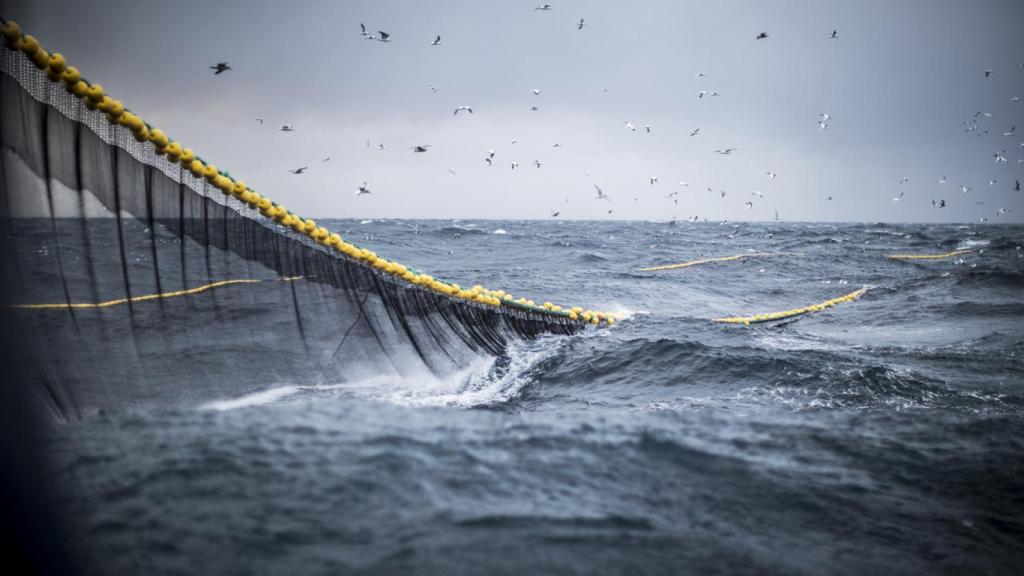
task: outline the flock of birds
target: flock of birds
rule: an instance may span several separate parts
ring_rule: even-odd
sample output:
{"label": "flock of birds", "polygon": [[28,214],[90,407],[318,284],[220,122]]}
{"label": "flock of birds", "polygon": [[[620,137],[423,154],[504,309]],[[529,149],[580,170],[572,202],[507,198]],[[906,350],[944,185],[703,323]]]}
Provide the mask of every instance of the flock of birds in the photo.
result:
{"label": "flock of birds", "polygon": [[[991,112],[979,111],[972,118],[964,122],[964,132],[980,138],[988,135],[989,131],[982,126],[982,121],[993,116]],[[376,34],[369,33],[364,23],[360,23],[360,35],[363,39],[385,43],[391,42],[391,34],[379,29]],[[823,130],[831,128],[832,115],[826,112],[818,115],[818,129]],[[219,62],[209,67],[215,76],[233,70],[227,62]],[[678,206],[680,190],[690,186],[682,180],[678,189],[668,193],[665,197]],[[593,197],[598,201],[611,202],[611,198],[596,184],[592,184],[597,194]],[[461,113],[475,114],[471,105],[460,105],[454,109],[453,115],[457,117]],[[1008,163],[1007,152],[1004,148],[993,155],[995,163]],[[371,192],[365,180],[354,193],[356,197],[370,195]],[[740,149],[734,146],[715,150],[714,153],[729,157]],[[422,144],[409,147],[413,153],[421,154],[429,151],[431,144]],[[487,151],[484,161],[489,167],[494,165],[496,153],[493,149]],[[937,209],[946,208],[947,202],[944,198],[931,199],[931,206]],[[703,90],[697,92],[698,99],[719,96],[719,92]],[[291,124],[283,124],[277,129],[282,132],[294,132],[297,128]],[[310,169],[307,165],[288,171],[294,175],[301,175]],[[442,46],[442,38],[439,34],[426,44],[430,46]],[[1003,138],[1016,136],[1016,127],[1012,126],[1001,134]],[[549,3],[533,8],[539,12],[550,12],[553,8]],[[754,36],[755,41],[768,40],[768,32],[760,32]],[[625,129],[636,133],[639,129],[631,122],[625,121]],[[902,188],[893,198],[893,202],[900,202],[906,194]],[[832,40],[839,39],[838,30],[833,29],[826,38]],[[898,180],[897,185],[901,187],[911,181],[905,175]],[[651,187],[659,183],[658,176],[649,176],[648,181]],[[769,181],[773,181],[779,176],[769,169],[766,173]],[[583,17],[576,24],[576,30],[582,31],[586,23]],[[1012,190],[1020,192],[1020,179],[1014,179]],[[983,78],[990,78],[996,72],[992,69],[985,69]],[[998,208],[995,213],[999,216],[1010,213],[1010,209]],[[965,194],[972,191],[972,187],[962,184],[959,189]],[[690,137],[698,136],[702,131],[698,126],[689,133]],[[646,134],[652,133],[652,125],[646,124],[641,127]],[[747,210],[754,208],[753,200],[745,200],[744,205]],[[763,199],[764,193],[755,189],[750,195]],[[535,96],[539,96],[544,92],[539,87],[529,91]],[[516,170],[520,164],[516,161],[509,161],[510,170]],[[558,218],[562,211],[551,209],[551,217]],[[944,175],[935,182],[941,186],[948,181]],[[539,170],[542,164],[538,159],[531,164]],[[990,187],[997,185],[997,180],[993,178],[987,182]],[[703,71],[696,74],[698,79],[708,76]],[[719,190],[720,198],[726,198],[726,191]],[[1020,97],[1012,97],[1010,102],[1019,103]],[[687,219],[692,222],[700,220],[696,215]],[[1024,143],[1020,143],[1020,152],[1024,155]],[[558,149],[562,144],[555,142],[551,146]],[[379,150],[385,150],[385,144],[378,144]],[[438,89],[431,84],[430,88],[435,94]],[[1024,164],[1024,158],[1016,160],[1018,164]],[[264,118],[256,118],[258,123],[263,124]],[[989,218],[981,217],[980,222],[987,222]],[[1017,67],[1024,72],[1024,63]],[[538,106],[531,106],[531,110],[538,111]],[[455,170],[447,169],[450,174],[455,175]],[[976,205],[983,205],[985,201],[977,201]],[[713,192],[712,187],[707,187],[707,192]],[[834,200],[830,194],[825,200]],[[609,209],[607,213],[612,214],[615,210]],[[778,221],[778,210],[774,217]],[[323,162],[331,161],[328,156]],[[511,144],[516,144],[517,140],[513,139]]]}

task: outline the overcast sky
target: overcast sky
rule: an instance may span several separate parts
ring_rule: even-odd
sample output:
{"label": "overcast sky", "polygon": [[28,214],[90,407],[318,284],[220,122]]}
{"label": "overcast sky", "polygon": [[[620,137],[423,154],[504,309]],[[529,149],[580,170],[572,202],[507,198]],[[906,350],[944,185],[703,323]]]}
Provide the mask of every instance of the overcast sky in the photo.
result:
{"label": "overcast sky", "polygon": [[[207,2],[5,0],[1,15],[11,18],[148,121],[258,190],[302,214],[321,217],[548,218],[554,209],[564,218],[771,220],[776,209],[781,220],[1022,222],[1024,193],[1012,190],[1024,173],[1024,103],[1010,100],[1024,95],[1024,2],[1013,0],[703,1],[588,2],[551,0],[551,11],[533,10],[542,3],[521,0],[293,2],[238,0]],[[391,42],[367,41],[360,36],[359,24],[391,33]],[[207,66],[227,60],[233,69],[216,77]],[[594,183],[610,195],[611,203],[595,200]],[[373,194],[356,198],[353,193],[364,180]],[[818,129],[820,113],[832,115],[827,130]],[[412,153],[411,146],[430,144],[427,154]],[[460,104],[472,106],[474,114],[452,112]],[[310,169],[298,177],[287,172],[303,165]],[[281,124],[295,124],[295,133],[277,131]],[[978,111],[977,131],[964,132]],[[490,149],[495,150],[494,167],[484,163]],[[713,151],[737,147],[728,157]],[[993,156],[1004,149],[1007,163]],[[440,33],[442,45],[428,45]]]}

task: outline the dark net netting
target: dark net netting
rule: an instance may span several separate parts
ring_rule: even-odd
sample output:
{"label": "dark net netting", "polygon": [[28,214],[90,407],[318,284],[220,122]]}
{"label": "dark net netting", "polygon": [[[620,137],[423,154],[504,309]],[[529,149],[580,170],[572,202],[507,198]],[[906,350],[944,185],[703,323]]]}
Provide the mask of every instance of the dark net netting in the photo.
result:
{"label": "dark net netting", "polygon": [[574,333],[583,325],[563,317],[505,306],[497,307],[460,300],[408,283],[322,245],[278,223],[154,152],[152,144],[138,142],[127,128],[115,124],[49,79],[23,53],[4,47],[0,49],[0,232],[3,236],[3,274],[7,291],[3,313],[16,327],[28,356],[26,363],[41,407],[56,418],[73,419],[106,408],[182,404],[255,392],[283,384],[336,384],[384,375],[400,377],[453,374],[482,356],[501,354],[511,339]]}

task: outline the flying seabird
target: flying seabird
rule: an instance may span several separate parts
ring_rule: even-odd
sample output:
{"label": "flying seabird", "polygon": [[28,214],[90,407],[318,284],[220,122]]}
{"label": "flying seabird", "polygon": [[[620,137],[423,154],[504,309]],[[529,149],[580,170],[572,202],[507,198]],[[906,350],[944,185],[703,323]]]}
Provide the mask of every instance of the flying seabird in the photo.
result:
{"label": "flying seabird", "polygon": [[909,182],[910,178],[905,176],[900,178],[898,184],[901,185],[907,182]]}
{"label": "flying seabird", "polygon": [[551,210],[551,217],[554,218],[558,217],[560,215],[560,211]]}
{"label": "flying seabird", "polygon": [[364,181],[361,186],[360,185],[357,191],[356,190],[355,196],[358,197],[362,195],[367,195],[372,193],[367,187],[367,183]]}
{"label": "flying seabird", "polygon": [[658,177],[654,176],[650,176],[652,177],[649,177],[649,181],[652,186],[658,182]]}
{"label": "flying seabird", "polygon": [[532,93],[539,96],[542,92],[542,90],[540,89],[535,89],[537,88],[533,89],[532,88],[531,93]]}
{"label": "flying seabird", "polygon": [[321,161],[323,162],[327,162],[331,160],[331,158],[330,157],[326,157]]}
{"label": "flying seabird", "polygon": [[231,69],[227,62],[220,62],[213,66],[208,67],[215,71],[213,75],[218,75],[226,71]]}
{"label": "flying seabird", "polygon": [[260,117],[257,117],[256,120],[260,125],[264,124],[264,119]]}
{"label": "flying seabird", "polygon": [[759,197],[760,198],[764,198],[764,193],[758,190],[754,190],[751,195],[755,195]]}
{"label": "flying seabird", "polygon": [[367,33],[365,25],[362,23],[360,23],[361,31],[361,36],[365,39],[369,40],[373,40],[374,38],[373,36]]}
{"label": "flying seabird", "polygon": [[1005,208],[998,208],[996,212],[997,215],[1003,215],[1012,212],[1012,210]]}
{"label": "flying seabird", "polygon": [[518,166],[518,162],[514,161],[512,161],[511,164],[511,169],[513,170]]}
{"label": "flying seabird", "polygon": [[467,111],[471,114],[473,114],[473,111],[471,107],[466,105],[462,105],[464,106],[459,106],[454,110],[453,115],[457,115],[458,112],[463,111]]}
{"label": "flying seabird", "polygon": [[559,148],[563,146],[558,142],[554,142],[552,145],[553,148]]}
{"label": "flying seabird", "polygon": [[441,36],[437,35],[435,39],[429,43],[432,46],[436,46],[441,45]]}
{"label": "flying seabird", "polygon": [[626,121],[628,122],[625,122],[625,127],[630,130],[634,132],[636,131],[636,129],[634,125],[630,122]]}
{"label": "flying seabird", "polygon": [[417,145],[410,148],[416,153],[424,153],[428,151],[427,149],[432,145]]}
{"label": "flying seabird", "polygon": [[995,179],[991,179],[988,181],[988,185],[990,186],[994,186],[997,182],[997,180]]}
{"label": "flying seabird", "polygon": [[777,178],[777,174],[772,171],[767,171],[766,174],[768,176],[769,180],[773,180]]}
{"label": "flying seabird", "polygon": [[301,167],[293,170],[289,170],[290,173],[297,175],[303,174],[306,169],[307,171],[308,167]]}
{"label": "flying seabird", "polygon": [[946,183],[947,179],[945,176],[942,176],[938,181],[937,179],[937,184],[942,184]]}
{"label": "flying seabird", "polygon": [[832,39],[838,39],[838,35],[837,30],[834,29],[830,35],[829,38]]}
{"label": "flying seabird", "polygon": [[578,21],[577,28],[578,30],[582,30],[584,26],[584,19],[582,18],[580,18],[579,23]]}
{"label": "flying seabird", "polygon": [[747,210],[751,209],[753,206],[753,202],[749,201],[746,201],[744,204]]}
{"label": "flying seabird", "polygon": [[729,155],[734,151],[739,150],[736,148],[727,148],[723,150],[716,149],[715,152],[716,153],[723,155]]}
{"label": "flying seabird", "polygon": [[701,129],[700,128],[696,128],[688,135],[692,137],[700,133],[701,131]]}
{"label": "flying seabird", "polygon": [[700,90],[698,93],[698,98],[701,99],[707,94],[707,91],[703,90]]}
{"label": "flying seabird", "polygon": [[286,125],[282,125],[279,129],[280,131],[289,132],[293,132],[295,129],[294,125],[288,124],[284,124]]}
{"label": "flying seabird", "polygon": [[389,42],[390,40],[390,34],[383,31],[378,30],[378,38],[375,38],[381,42]]}
{"label": "flying seabird", "polygon": [[550,4],[545,4],[534,9],[536,11],[548,11],[552,10],[552,8]]}
{"label": "flying seabird", "polygon": [[967,193],[971,191],[973,189],[969,186],[965,185],[962,185],[960,186],[962,193]]}
{"label": "flying seabird", "polygon": [[944,208],[946,205],[946,201],[943,199],[937,200],[939,201],[933,200],[931,201],[933,206],[933,207],[940,208]]}
{"label": "flying seabird", "polygon": [[990,75],[994,72],[992,69],[987,69],[984,71],[984,75],[986,78],[991,76]]}
{"label": "flying seabird", "polygon": [[646,133],[650,133],[651,131],[651,127],[650,125],[646,125],[645,124],[644,129],[646,132]]}
{"label": "flying seabird", "polygon": [[769,35],[765,32],[760,32],[755,38],[756,40],[767,39]]}
{"label": "flying seabird", "polygon": [[610,197],[605,194],[600,187],[595,184],[594,183],[594,187],[596,191],[596,199],[601,200],[605,200],[610,201]]}
{"label": "flying seabird", "polygon": [[1018,192],[1021,190],[1020,181],[1021,180],[1017,179],[1016,178],[1015,183],[1013,190]]}
{"label": "flying seabird", "polygon": [[533,163],[533,165],[539,169],[541,166],[542,165],[540,161],[538,160],[534,160]]}
{"label": "flying seabird", "polygon": [[902,197],[903,197],[905,193],[904,191],[900,191],[899,195],[898,196],[893,198],[894,203],[895,202],[899,202]]}

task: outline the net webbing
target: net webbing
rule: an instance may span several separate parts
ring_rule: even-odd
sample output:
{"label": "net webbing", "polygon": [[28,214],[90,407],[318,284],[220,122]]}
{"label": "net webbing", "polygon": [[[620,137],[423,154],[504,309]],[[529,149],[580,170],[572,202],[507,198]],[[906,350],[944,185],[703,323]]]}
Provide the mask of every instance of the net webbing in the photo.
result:
{"label": "net webbing", "polygon": [[53,82],[22,53],[0,47],[0,232],[4,237],[4,274],[13,303],[3,311],[21,325],[45,406],[58,417],[73,418],[98,409],[130,405],[187,402],[248,392],[284,383],[332,384],[385,375],[445,374],[459,370],[481,354],[501,354],[511,338],[533,338],[546,333],[570,334],[585,326],[574,318],[516,306],[497,306],[457,299],[407,282],[343,254],[281,224],[154,151],[151,143],[137,141],[131,132]]}

